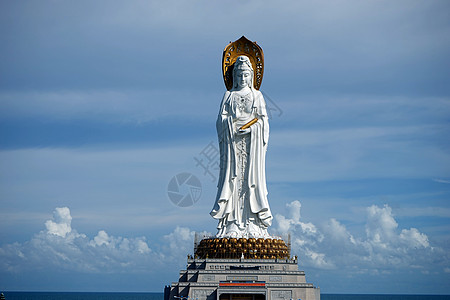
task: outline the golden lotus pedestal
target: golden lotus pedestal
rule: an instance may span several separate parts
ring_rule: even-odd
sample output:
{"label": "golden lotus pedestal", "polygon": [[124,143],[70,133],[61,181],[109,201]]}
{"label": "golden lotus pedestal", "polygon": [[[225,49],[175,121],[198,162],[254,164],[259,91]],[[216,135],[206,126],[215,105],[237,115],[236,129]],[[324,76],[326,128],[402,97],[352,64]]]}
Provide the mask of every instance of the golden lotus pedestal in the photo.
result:
{"label": "golden lotus pedestal", "polygon": [[196,244],[194,256],[188,256],[186,270],[181,270],[178,282],[173,282],[171,286],[165,286],[165,300],[289,300],[320,300],[320,290],[311,283],[306,283],[305,272],[298,269],[298,260],[296,256],[291,259],[289,246],[281,239],[231,239],[207,238]]}
{"label": "golden lotus pedestal", "polygon": [[195,258],[228,258],[232,259],[234,258],[257,259],[285,259],[289,258],[290,250],[283,239],[241,238],[208,238],[200,241],[195,250]]}

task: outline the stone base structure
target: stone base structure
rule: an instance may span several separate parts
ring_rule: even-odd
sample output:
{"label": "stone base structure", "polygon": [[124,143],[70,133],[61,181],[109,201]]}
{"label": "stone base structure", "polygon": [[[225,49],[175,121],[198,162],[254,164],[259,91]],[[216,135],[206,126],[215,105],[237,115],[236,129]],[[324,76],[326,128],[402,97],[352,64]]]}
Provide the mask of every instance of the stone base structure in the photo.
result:
{"label": "stone base structure", "polygon": [[171,286],[165,286],[165,300],[263,300],[320,300],[320,289],[306,282],[304,271],[298,271],[298,258],[288,259],[277,258],[273,259],[223,258],[193,258],[189,257],[187,261],[187,270],[181,270],[178,282],[173,282]]}

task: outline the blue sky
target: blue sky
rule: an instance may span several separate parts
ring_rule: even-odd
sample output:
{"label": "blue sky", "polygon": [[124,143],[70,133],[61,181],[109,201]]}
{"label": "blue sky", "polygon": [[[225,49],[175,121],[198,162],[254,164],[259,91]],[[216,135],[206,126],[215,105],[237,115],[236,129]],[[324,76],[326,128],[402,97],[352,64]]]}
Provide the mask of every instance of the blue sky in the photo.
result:
{"label": "blue sky", "polygon": [[[251,1],[227,2],[197,1],[3,1],[0,5],[0,177],[0,290],[101,291],[162,291],[164,285],[176,280],[188,253],[192,253],[194,232],[214,233],[215,221],[208,215],[215,199],[216,183],[193,160],[212,142],[216,145],[215,120],[225,87],[221,75],[221,54],[227,43],[244,36],[261,44],[265,54],[265,73],[261,89],[271,110],[271,131],[266,166],[270,205],[275,216],[272,234],[291,232],[293,249],[309,281],[321,287],[322,293],[407,293],[450,294],[450,80],[450,4],[446,1]],[[170,203],[166,188],[172,177],[181,172],[193,173],[202,183],[202,196],[193,206],[182,208]]]}

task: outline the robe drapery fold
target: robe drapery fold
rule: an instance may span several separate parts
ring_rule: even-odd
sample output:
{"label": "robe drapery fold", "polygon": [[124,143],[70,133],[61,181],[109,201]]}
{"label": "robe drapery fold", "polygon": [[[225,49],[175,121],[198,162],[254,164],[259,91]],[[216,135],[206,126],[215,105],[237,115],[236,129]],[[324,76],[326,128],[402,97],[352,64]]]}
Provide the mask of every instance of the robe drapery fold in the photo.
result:
{"label": "robe drapery fold", "polygon": [[[218,135],[220,151],[220,173],[218,183],[218,191],[215,203],[211,213],[212,217],[219,220],[218,229],[218,235],[226,233],[227,227],[234,223],[241,231],[251,223],[266,232],[267,227],[271,225],[272,217],[267,197],[267,193],[265,170],[265,159],[269,135],[269,123],[264,99],[260,91],[251,89],[253,101],[250,119],[255,117],[259,120],[249,127],[250,131],[246,140],[250,142],[249,152],[246,156],[245,175],[239,167],[238,158],[237,140],[242,139],[242,135],[238,137],[236,133],[239,129],[241,123],[236,118],[236,109],[233,102],[233,92],[227,91],[223,97],[216,125]],[[245,204],[239,203],[241,195],[237,192],[239,185],[238,178],[245,178],[243,187],[247,193],[244,198]]]}

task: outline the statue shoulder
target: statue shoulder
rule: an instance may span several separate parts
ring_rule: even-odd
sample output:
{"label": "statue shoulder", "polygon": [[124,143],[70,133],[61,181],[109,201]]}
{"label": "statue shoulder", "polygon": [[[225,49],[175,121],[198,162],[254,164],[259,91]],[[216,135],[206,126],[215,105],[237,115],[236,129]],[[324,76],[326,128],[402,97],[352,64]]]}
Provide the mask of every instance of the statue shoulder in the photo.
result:
{"label": "statue shoulder", "polygon": [[261,105],[266,103],[265,102],[262,92],[258,91],[260,90],[255,90],[254,93],[254,95],[257,105]]}
{"label": "statue shoulder", "polygon": [[230,91],[226,91],[224,94],[223,98],[222,99],[222,104],[223,104],[228,100],[226,99],[230,98],[231,93]]}
{"label": "statue shoulder", "polygon": [[263,100],[264,102],[264,98],[262,92],[258,90],[254,90],[254,95],[257,100]]}

